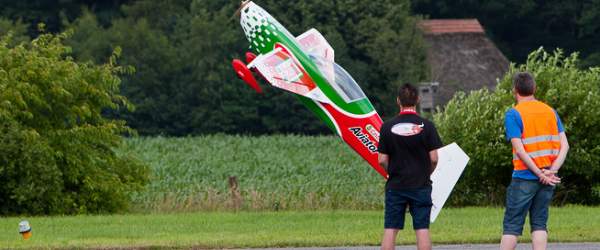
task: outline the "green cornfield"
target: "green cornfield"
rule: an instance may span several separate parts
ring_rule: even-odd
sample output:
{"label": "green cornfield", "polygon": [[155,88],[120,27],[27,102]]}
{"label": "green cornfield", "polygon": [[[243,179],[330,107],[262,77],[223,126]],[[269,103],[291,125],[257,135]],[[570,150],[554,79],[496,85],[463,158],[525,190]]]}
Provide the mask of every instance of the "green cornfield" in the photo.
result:
{"label": "green cornfield", "polygon": [[[128,139],[120,153],[133,155],[147,163],[152,169],[152,180],[143,191],[132,194],[132,210],[157,212],[186,211],[242,210],[248,211],[326,209],[379,209],[383,207],[384,179],[338,137],[334,136],[314,136],[280,135],[258,137],[225,135],[209,135],[198,137],[175,138],[155,137],[144,137]],[[236,181],[230,181],[230,177],[235,177]]]}

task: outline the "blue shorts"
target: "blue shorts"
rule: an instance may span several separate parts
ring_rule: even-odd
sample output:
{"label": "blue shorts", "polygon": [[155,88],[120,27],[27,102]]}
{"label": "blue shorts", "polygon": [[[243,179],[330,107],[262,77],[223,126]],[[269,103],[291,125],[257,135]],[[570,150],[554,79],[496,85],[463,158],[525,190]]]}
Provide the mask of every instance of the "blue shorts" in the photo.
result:
{"label": "blue shorts", "polygon": [[386,190],[385,199],[385,215],[384,228],[389,229],[403,229],[407,205],[409,206],[409,210],[413,220],[413,230],[429,228],[431,207],[432,207],[432,201],[431,197],[432,187],[424,187],[422,188],[418,188],[398,190]]}
{"label": "blue shorts", "polygon": [[547,231],[548,209],[553,196],[554,188],[553,186],[541,184],[538,180],[529,180],[513,178],[507,190],[506,207],[503,224],[503,235],[514,235],[518,236],[522,234],[524,222],[529,211],[531,232],[540,230]]}

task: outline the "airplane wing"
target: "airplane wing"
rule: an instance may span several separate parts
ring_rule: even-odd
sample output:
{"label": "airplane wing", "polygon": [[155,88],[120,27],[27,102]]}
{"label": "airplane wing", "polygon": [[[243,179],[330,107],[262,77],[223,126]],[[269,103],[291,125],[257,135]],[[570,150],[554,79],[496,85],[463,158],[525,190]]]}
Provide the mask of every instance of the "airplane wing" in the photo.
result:
{"label": "airplane wing", "polygon": [[279,48],[277,48],[266,54],[257,56],[248,66],[256,68],[267,81],[272,85],[290,92],[297,94],[325,103],[330,103],[330,101],[318,87],[313,80],[300,64],[299,64],[285,51]]}
{"label": "airplane wing", "polygon": [[461,175],[467,164],[470,158],[466,154],[456,143],[452,143],[441,148],[438,151],[439,158],[437,166],[432,174],[430,178],[432,182],[432,203],[433,203],[430,216],[430,222],[433,223],[439,214],[443,206]]}
{"label": "airplane wing", "polygon": [[301,47],[306,53],[311,55],[315,55],[319,57],[324,58],[332,62],[334,61],[334,50],[325,39],[320,32],[313,28],[312,28],[296,38],[297,42],[299,43]]}

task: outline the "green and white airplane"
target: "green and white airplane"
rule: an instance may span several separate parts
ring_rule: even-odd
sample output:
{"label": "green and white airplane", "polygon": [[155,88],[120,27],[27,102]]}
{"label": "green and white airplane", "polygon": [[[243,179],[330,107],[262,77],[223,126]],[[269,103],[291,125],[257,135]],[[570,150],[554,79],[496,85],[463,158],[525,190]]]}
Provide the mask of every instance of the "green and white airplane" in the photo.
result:
{"label": "green and white airplane", "polygon": [[303,104],[311,110],[322,120],[381,175],[387,179],[387,173],[377,162],[377,148],[382,120],[355,80],[340,66],[334,62],[334,51],[323,36],[315,29],[311,29],[297,37],[293,36],[290,32],[266,11],[251,1],[241,3],[240,11],[241,25],[252,49],[258,56],[250,52],[246,53],[246,63],[237,59],[233,60],[232,64],[237,75],[259,93],[263,92],[253,74],[259,75],[271,85],[295,94]]}
{"label": "green and white airplane", "polygon": [[[345,70],[334,62],[334,50],[317,30],[311,29],[297,37],[292,36],[282,25],[263,9],[252,2],[242,2],[240,10],[241,24],[251,48],[258,56],[250,52],[246,53],[246,64],[236,58],[232,63],[237,75],[258,92],[262,92],[253,74],[259,75],[273,86],[293,93],[311,110],[319,117],[382,176],[387,179],[389,174],[378,164],[377,149],[382,121],[372,105],[359,86]],[[439,159],[435,171],[431,174],[432,186],[432,207],[430,221],[434,222],[470,159],[455,142],[438,149]],[[405,135],[417,134],[422,128],[416,124],[405,124],[400,128]]]}

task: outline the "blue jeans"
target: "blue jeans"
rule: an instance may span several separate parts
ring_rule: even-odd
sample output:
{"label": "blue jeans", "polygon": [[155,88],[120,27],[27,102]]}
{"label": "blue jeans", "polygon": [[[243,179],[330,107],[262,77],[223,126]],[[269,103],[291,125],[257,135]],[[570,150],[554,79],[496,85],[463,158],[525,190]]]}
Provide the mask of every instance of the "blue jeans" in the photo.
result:
{"label": "blue jeans", "polygon": [[536,180],[529,180],[513,178],[507,190],[506,207],[503,224],[503,235],[514,235],[518,236],[522,234],[524,222],[529,211],[531,232],[540,230],[547,231],[548,210],[554,191],[554,187],[549,185],[545,185]]}
{"label": "blue jeans", "polygon": [[420,188],[414,188],[399,190],[386,190],[385,197],[385,209],[384,228],[389,229],[404,229],[404,224],[407,204],[409,206],[409,210],[412,217],[414,230],[429,228],[430,218],[432,203],[431,195],[432,189],[431,187],[424,187]]}

